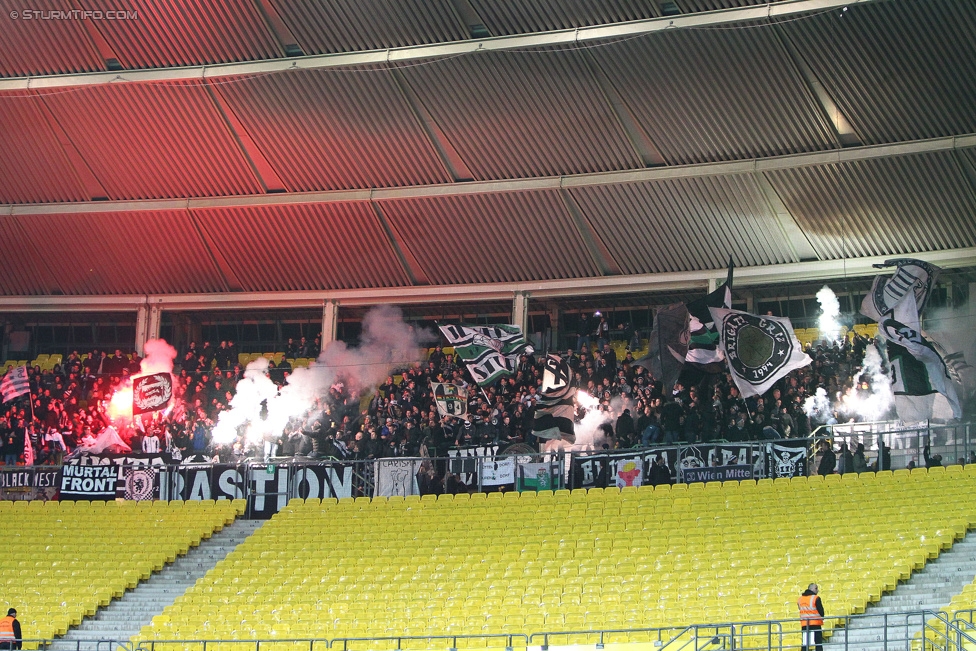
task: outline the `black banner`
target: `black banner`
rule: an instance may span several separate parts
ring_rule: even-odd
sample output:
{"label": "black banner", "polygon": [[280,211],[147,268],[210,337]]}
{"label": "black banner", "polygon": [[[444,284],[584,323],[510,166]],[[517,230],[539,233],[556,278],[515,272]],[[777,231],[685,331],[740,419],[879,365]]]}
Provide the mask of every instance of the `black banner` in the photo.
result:
{"label": "black banner", "polygon": [[27,466],[0,472],[0,490],[22,490],[50,488],[58,486],[61,468],[53,466]]}
{"label": "black banner", "polygon": [[452,448],[447,451],[449,472],[458,475],[459,481],[468,486],[477,486],[480,463],[479,459],[493,460],[499,449],[499,445],[490,445],[488,446],[472,446]]}
{"label": "black banner", "polygon": [[641,474],[637,477],[628,478],[628,485],[644,485],[650,482],[651,468],[659,458],[664,458],[664,466],[668,469],[669,482],[675,481],[675,470],[678,459],[678,450],[674,448],[663,448],[661,449],[647,449],[585,455],[574,455],[572,462],[572,488],[610,487],[617,486],[617,472],[628,472],[620,469],[630,468],[627,461],[634,461],[634,469],[640,468]]}
{"label": "black banner", "polygon": [[765,444],[765,452],[767,476],[773,478],[806,476],[808,472],[808,466],[809,440],[782,440],[774,443]]}
{"label": "black banner", "polygon": [[162,473],[160,499],[174,500],[247,499],[248,513],[252,518],[268,519],[286,505],[291,495],[303,498],[352,497],[353,469],[351,464],[327,463],[303,465],[239,465],[219,464],[203,466],[184,465],[165,469]]}
{"label": "black banner", "polygon": [[121,465],[111,464],[82,464],[68,463],[63,466],[60,482],[59,499],[63,501],[86,500],[97,500],[106,501],[115,499],[119,482],[121,478]]}
{"label": "black banner", "polygon": [[734,481],[754,479],[754,467],[751,465],[737,465],[719,466],[687,469],[683,470],[683,475],[684,481],[688,483],[701,482],[726,481]]}
{"label": "black banner", "polygon": [[708,477],[721,477],[724,473],[702,473],[693,471],[707,469],[716,469],[729,466],[749,467],[750,471],[747,475],[741,472],[730,473],[729,480],[752,479],[763,476],[765,462],[763,455],[754,455],[752,445],[723,443],[711,445],[700,444],[679,448],[679,480],[686,483],[709,481],[723,481],[727,479],[708,479]]}

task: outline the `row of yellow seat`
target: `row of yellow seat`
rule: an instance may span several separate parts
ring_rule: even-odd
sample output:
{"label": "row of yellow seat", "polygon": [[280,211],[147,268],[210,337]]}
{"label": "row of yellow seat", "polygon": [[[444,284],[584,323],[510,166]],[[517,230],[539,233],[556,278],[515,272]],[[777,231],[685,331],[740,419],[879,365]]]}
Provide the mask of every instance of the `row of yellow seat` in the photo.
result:
{"label": "row of yellow seat", "polygon": [[0,555],[0,594],[8,604],[17,608],[25,638],[48,639],[63,634],[128,589],[235,519],[241,510],[241,502],[201,502],[192,506],[127,502],[0,502],[0,521],[3,532],[3,551]]}
{"label": "row of yellow seat", "polygon": [[818,581],[834,615],[858,613],[976,525],[976,505],[964,498],[976,488],[975,472],[936,471],[718,484],[702,486],[428,498],[295,500],[215,567],[135,639],[286,637],[361,637],[399,635],[483,634],[633,627],[673,627],[709,621],[784,619],[796,617],[795,598],[809,581]]}

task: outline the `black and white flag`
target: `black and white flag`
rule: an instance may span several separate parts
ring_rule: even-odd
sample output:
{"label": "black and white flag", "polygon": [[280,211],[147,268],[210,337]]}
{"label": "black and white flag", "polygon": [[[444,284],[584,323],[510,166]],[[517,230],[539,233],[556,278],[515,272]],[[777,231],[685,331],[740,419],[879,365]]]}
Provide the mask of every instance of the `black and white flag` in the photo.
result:
{"label": "black and white flag", "polygon": [[468,401],[468,393],[466,388],[452,384],[431,382],[434,400],[439,413],[443,416],[448,416],[458,418],[463,418],[467,415]]}
{"label": "black and white flag", "polygon": [[576,388],[574,386],[574,374],[566,360],[558,356],[549,354],[544,362],[543,379],[538,406],[534,416],[532,431],[535,436],[542,439],[561,439],[569,443],[575,442],[575,428],[574,424]]}
{"label": "black and white flag", "polygon": [[721,308],[710,308],[721,339],[721,344],[733,379],[743,397],[761,395],[771,388],[773,384],[793,370],[810,364],[812,360],[803,350],[794,333],[790,320],[782,317],[759,316],[740,311]]}
{"label": "black and white flag", "polygon": [[941,269],[935,265],[916,259],[906,258],[887,260],[883,265],[874,265],[879,268],[897,266],[896,272],[890,276],[877,276],[862,303],[860,312],[865,316],[879,322],[884,318],[891,316],[895,309],[910,293],[914,295],[915,303],[918,313],[922,312]]}

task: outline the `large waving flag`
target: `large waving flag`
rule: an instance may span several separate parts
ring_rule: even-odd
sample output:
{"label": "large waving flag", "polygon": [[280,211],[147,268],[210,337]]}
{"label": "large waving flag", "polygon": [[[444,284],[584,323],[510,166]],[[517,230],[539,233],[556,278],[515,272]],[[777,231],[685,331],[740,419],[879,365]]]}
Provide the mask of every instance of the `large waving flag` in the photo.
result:
{"label": "large waving flag", "polygon": [[790,320],[784,317],[759,316],[735,310],[720,308],[710,308],[720,337],[721,347],[733,379],[743,397],[761,395],[770,389],[773,384],[793,370],[809,365],[812,360],[803,350],[794,333]]}
{"label": "large waving flag", "polygon": [[655,378],[661,380],[664,391],[670,392],[678,378],[684,365],[688,351],[690,334],[689,325],[690,321],[689,312],[686,305],[679,303],[658,310],[650,336],[648,354],[634,363],[648,368]]}
{"label": "large waving flag", "polygon": [[704,297],[686,304],[690,316],[689,325],[689,342],[685,360],[688,364],[706,373],[720,373],[723,367],[724,355],[719,345],[719,336],[710,308],[731,308],[731,295],[734,266],[730,258],[726,282]]}
{"label": "large waving flag", "polygon": [[18,366],[10,369],[0,381],[0,394],[2,394],[2,402],[7,402],[15,398],[30,393],[30,386],[26,366]]}
{"label": "large waving flag", "polygon": [[538,406],[534,416],[532,428],[534,436],[544,439],[561,439],[569,443],[575,442],[575,429],[574,422],[576,389],[574,385],[574,373],[566,360],[558,356],[549,354],[544,362],[543,379]]}
{"label": "large waving flag", "polygon": [[469,326],[461,325],[439,326],[442,333],[464,362],[478,386],[484,386],[490,384],[503,375],[514,374],[520,354],[533,354],[534,349],[527,341],[520,328],[512,325]]}
{"label": "large waving flag", "polygon": [[883,264],[874,266],[878,268],[897,266],[896,272],[890,276],[877,276],[874,280],[871,289],[862,302],[860,313],[880,323],[883,318],[891,316],[894,311],[904,300],[908,294],[913,294],[916,315],[922,312],[941,269],[934,265],[917,259],[906,258],[886,260]]}

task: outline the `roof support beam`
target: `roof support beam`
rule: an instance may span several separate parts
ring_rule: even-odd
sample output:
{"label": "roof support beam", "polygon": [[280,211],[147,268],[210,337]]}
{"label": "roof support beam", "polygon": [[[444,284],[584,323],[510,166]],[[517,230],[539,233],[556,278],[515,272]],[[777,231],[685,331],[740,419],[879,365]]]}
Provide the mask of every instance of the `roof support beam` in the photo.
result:
{"label": "roof support beam", "polygon": [[781,18],[880,0],[789,0],[769,4],[682,15],[522,35],[476,39],[447,43],[413,46],[361,52],[320,55],[297,58],[174,68],[102,73],[91,73],[0,79],[0,91],[34,88],[51,88],[126,82],[152,82],[199,79],[268,73],[299,69],[314,69],[379,64],[471,54],[476,52],[571,45],[687,28],[714,27],[742,22]]}
{"label": "roof support beam", "polygon": [[759,174],[769,171],[887,158],[897,156],[976,148],[976,133],[964,135],[906,142],[729,162],[697,164],[611,172],[521,179],[452,183],[424,186],[259,195],[140,201],[0,205],[0,215],[57,214],[123,212],[301,204],[473,195],[493,193],[586,187],[739,174]]}
{"label": "roof support beam", "polygon": [[776,217],[785,241],[792,252],[795,261],[817,260],[819,256],[797,223],[795,218],[783,202],[779,195],[764,174],[754,174],[753,177],[763,195],[768,206]]}
{"label": "roof support beam", "polygon": [[[613,294],[667,292],[706,288],[710,279],[725,278],[725,268],[701,271],[602,277],[531,282],[384,288],[326,291],[278,292],[234,292],[214,294],[135,296],[44,296],[0,297],[0,312],[83,312],[136,310],[143,305],[164,310],[199,311],[203,310],[320,308],[328,301],[337,301],[344,306],[366,306],[382,304],[412,304],[512,300],[518,292],[536,299],[606,295]],[[810,281],[827,281],[847,278],[872,276],[883,272],[871,266],[887,259],[883,256],[839,260],[804,262],[735,269],[735,287],[742,288],[751,286]],[[976,267],[976,247],[914,254],[918,258],[948,269]]]}

